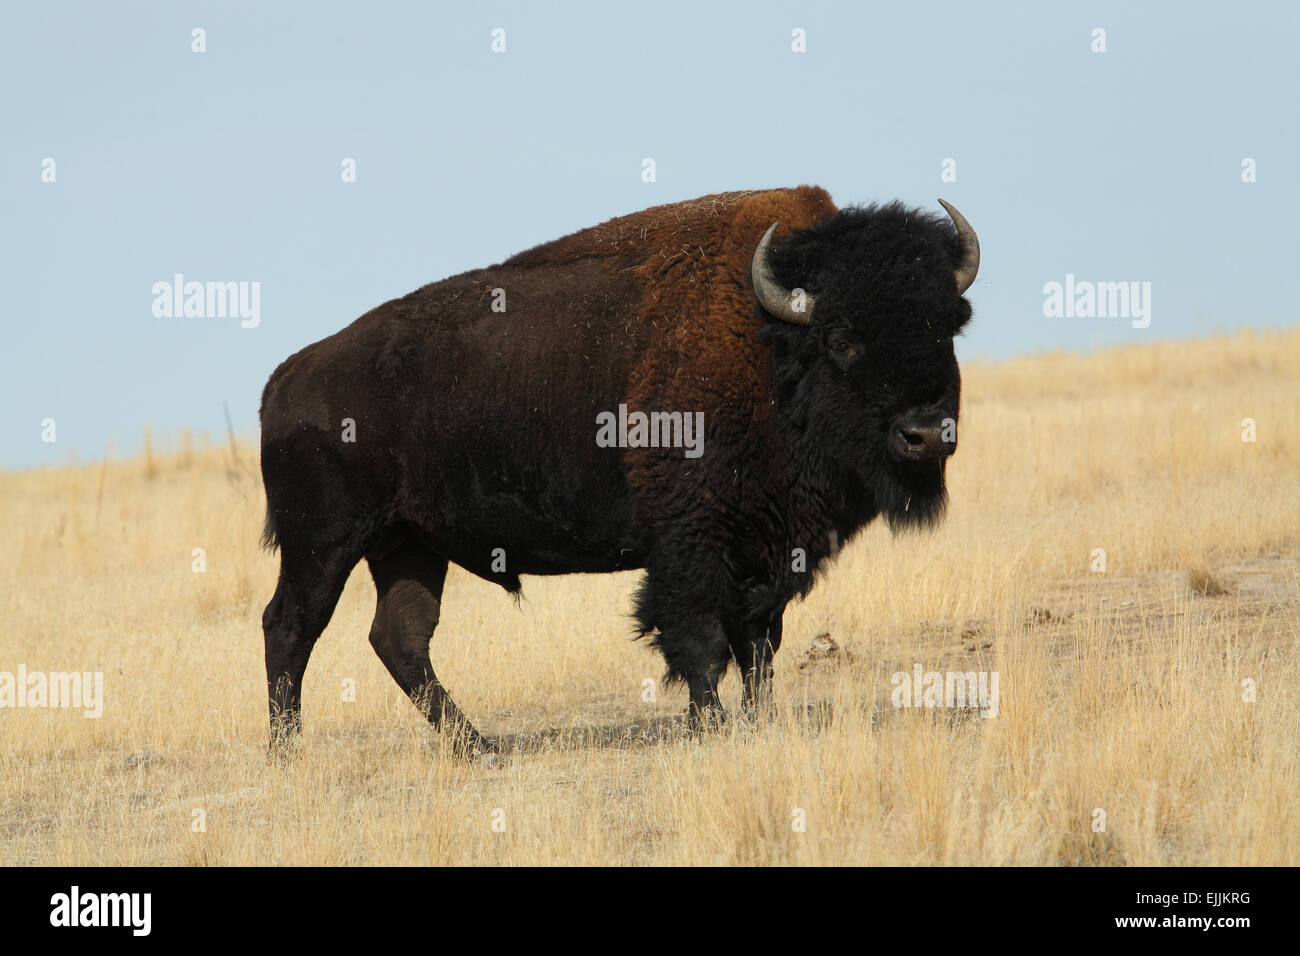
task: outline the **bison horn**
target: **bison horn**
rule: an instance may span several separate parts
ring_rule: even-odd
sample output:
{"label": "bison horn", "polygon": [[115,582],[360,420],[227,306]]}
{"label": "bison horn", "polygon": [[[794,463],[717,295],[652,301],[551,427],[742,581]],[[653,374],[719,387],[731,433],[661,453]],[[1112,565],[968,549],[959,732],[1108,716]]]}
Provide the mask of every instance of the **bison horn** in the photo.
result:
{"label": "bison horn", "polygon": [[809,294],[801,292],[800,304],[802,308],[797,311],[794,307],[795,295],[781,285],[776,279],[769,262],[769,249],[772,236],[777,226],[775,221],[762,237],[755,251],[751,265],[751,278],[755,294],[763,308],[776,317],[795,325],[806,326],[810,324],[815,298]]}
{"label": "bison horn", "polygon": [[978,272],[980,261],[980,248],[977,234],[963,215],[954,207],[942,199],[937,200],[947,212],[955,225],[962,248],[962,260],[954,271],[954,276],[958,295],[964,294],[974,281]]}

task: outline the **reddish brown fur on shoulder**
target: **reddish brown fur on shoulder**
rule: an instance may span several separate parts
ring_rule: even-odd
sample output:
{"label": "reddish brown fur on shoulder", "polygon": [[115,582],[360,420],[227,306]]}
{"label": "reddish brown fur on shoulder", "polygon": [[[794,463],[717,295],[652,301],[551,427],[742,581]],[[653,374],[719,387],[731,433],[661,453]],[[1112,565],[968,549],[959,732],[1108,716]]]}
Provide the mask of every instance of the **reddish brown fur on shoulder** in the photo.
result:
{"label": "reddish brown fur on shoulder", "polygon": [[795,228],[807,228],[839,212],[828,193],[820,187],[803,185],[793,188],[728,192],[653,207],[614,219],[520,253],[502,265],[526,268],[597,259],[613,282],[640,279],[638,320],[654,327],[652,343],[630,379],[628,399],[633,408],[668,411],[726,407],[738,420],[752,422],[768,415],[766,352],[755,336],[763,321],[750,289],[750,262],[758,241],[773,221],[779,221],[778,237]]}
{"label": "reddish brown fur on shoulder", "polygon": [[[766,348],[756,336],[764,320],[751,291],[750,265],[756,245],[772,222],[779,221],[778,236],[796,228],[807,228],[839,212],[825,189],[802,186],[792,189],[725,193],[677,204],[652,208],[587,231],[597,242],[634,246],[635,254],[620,260],[619,268],[631,268],[644,283],[640,318],[655,328],[652,342],[629,382],[629,407],[642,410],[691,412],[710,408],[714,420],[706,423],[707,431],[715,436],[766,431],[772,410]],[[663,449],[631,450],[633,482],[656,484],[656,464],[666,458]],[[670,469],[679,481],[681,471]]]}
{"label": "reddish brown fur on shoulder", "polygon": [[[772,411],[766,349],[756,336],[765,320],[751,291],[750,265],[756,245],[772,222],[779,221],[778,236],[826,220],[839,212],[828,193],[819,187],[805,185],[794,188],[729,192],[653,207],[614,219],[520,253],[503,263],[503,267],[532,268],[597,259],[612,285],[631,282],[640,287],[635,294],[637,323],[652,327],[649,345],[630,372],[626,399],[631,410],[692,412],[709,409],[712,420],[705,425],[713,435],[750,434],[766,430]],[[629,449],[634,483],[654,483],[657,462],[681,455],[680,449]],[[670,465],[668,475],[679,481],[680,470]]]}

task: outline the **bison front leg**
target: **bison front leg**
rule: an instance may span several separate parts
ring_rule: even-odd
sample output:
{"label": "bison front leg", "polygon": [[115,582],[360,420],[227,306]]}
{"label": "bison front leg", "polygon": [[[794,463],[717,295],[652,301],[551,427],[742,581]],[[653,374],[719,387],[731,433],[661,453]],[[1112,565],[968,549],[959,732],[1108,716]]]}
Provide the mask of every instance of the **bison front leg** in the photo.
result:
{"label": "bison front leg", "polygon": [[657,643],[666,660],[669,679],[685,680],[689,691],[688,728],[693,732],[716,728],[722,724],[726,717],[716,688],[730,660],[730,650],[722,623],[715,619],[698,620],[662,628]]}
{"label": "bison front leg", "polygon": [[772,657],[781,644],[783,607],[769,615],[765,615],[738,628],[732,633],[731,652],[740,671],[742,683],[741,710],[750,719],[760,716],[770,717],[772,712],[771,682],[773,673]]}

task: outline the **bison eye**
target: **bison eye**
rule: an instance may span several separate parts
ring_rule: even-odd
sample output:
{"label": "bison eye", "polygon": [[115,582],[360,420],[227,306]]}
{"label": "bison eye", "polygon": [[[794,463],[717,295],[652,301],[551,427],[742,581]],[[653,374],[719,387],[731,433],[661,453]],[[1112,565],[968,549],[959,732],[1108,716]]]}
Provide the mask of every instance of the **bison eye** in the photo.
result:
{"label": "bison eye", "polygon": [[829,337],[826,344],[832,360],[841,370],[846,371],[855,361],[860,351],[858,345],[853,341],[852,337],[838,332],[833,332]]}

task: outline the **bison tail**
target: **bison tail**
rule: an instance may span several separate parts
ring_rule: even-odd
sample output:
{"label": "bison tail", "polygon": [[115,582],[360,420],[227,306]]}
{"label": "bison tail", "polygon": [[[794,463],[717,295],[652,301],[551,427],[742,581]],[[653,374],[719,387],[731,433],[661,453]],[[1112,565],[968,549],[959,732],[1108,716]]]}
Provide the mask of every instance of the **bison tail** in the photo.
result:
{"label": "bison tail", "polygon": [[270,552],[274,552],[279,548],[280,544],[272,513],[269,504],[268,505],[266,516],[260,542],[263,549]]}

